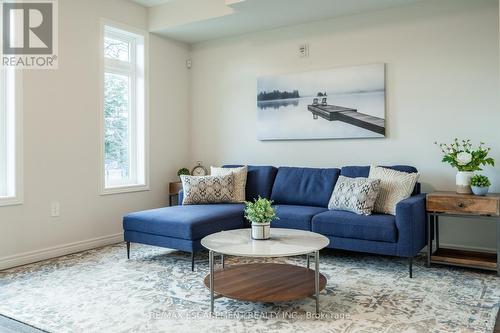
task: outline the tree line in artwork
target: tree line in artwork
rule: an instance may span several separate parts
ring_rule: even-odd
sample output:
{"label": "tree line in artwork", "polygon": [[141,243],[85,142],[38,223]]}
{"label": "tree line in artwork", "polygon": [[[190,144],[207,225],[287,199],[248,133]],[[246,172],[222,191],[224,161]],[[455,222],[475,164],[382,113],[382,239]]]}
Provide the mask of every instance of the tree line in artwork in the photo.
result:
{"label": "tree line in artwork", "polygon": [[258,102],[259,101],[263,101],[278,100],[283,99],[300,98],[299,91],[295,90],[291,92],[285,91],[273,90],[275,91],[267,92],[260,92],[257,97]]}

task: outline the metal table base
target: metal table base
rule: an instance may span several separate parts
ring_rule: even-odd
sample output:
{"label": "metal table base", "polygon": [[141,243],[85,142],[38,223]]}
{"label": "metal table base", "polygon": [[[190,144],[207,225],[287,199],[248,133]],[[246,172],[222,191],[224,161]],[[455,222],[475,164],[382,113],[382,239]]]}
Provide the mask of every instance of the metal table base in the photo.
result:
{"label": "metal table base", "polygon": [[[315,272],[314,280],[315,284],[315,295],[311,296],[315,301],[315,306],[316,314],[319,314],[320,310],[319,300],[320,290],[320,283],[319,260],[319,251],[315,251],[306,255],[307,257],[307,267],[309,270],[310,262],[310,256],[314,256]],[[215,260],[216,252],[209,250],[209,256],[210,278],[210,311],[213,316],[214,312],[214,307],[215,299],[222,297],[222,295],[215,295],[214,286]],[[221,257],[221,263],[223,269],[225,265],[224,262],[224,255],[220,253]]]}

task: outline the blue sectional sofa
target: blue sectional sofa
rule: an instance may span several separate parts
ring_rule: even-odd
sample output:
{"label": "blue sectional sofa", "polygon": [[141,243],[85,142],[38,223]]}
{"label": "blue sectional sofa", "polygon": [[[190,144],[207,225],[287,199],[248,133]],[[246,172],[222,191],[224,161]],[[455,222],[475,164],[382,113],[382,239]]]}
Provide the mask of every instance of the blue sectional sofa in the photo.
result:
{"label": "blue sectional sofa", "polygon": [[[334,168],[310,168],[259,166],[249,166],[248,171],[246,191],[246,200],[252,200],[259,196],[273,200],[279,220],[273,222],[272,227],[308,230],[322,234],[329,238],[331,248],[395,256],[408,258],[410,278],[412,274],[412,259],[426,244],[426,228],[425,195],[420,193],[420,184],[417,184],[411,197],[398,203],[396,209],[396,215],[376,214],[366,216],[344,211],[330,211],[326,208],[339,175],[350,177],[368,177],[369,166],[347,166],[340,169]],[[123,218],[124,235],[127,246],[127,256],[130,257],[130,243],[139,243],[175,249],[192,253],[192,267],[194,271],[194,253],[202,249],[200,240],[207,235],[224,230],[237,229],[247,226],[244,219],[244,204],[216,204],[214,205],[192,205],[167,207],[128,214]],[[391,166],[392,169],[407,172],[418,172],[415,168],[408,166]],[[182,190],[178,202],[182,203]]]}

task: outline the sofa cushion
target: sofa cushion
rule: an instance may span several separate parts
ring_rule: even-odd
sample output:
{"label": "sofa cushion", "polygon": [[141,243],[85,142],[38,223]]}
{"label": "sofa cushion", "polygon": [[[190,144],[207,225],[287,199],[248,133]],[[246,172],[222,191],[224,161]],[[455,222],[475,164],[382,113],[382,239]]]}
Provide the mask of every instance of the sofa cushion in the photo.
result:
{"label": "sofa cushion", "polygon": [[302,205],[307,206],[327,207],[330,198],[337,180],[340,173],[340,169],[332,168],[325,169],[316,168],[279,167],[277,175],[273,187],[271,198],[275,204]]}
{"label": "sofa cushion", "polygon": [[374,241],[393,242],[397,242],[398,236],[397,228],[395,222],[395,215],[376,214],[367,216],[344,211],[327,211],[314,216],[312,220],[312,231],[329,236],[367,240]]}
{"label": "sofa cushion", "polygon": [[234,201],[235,186],[234,182],[235,176],[231,173],[224,176],[196,176],[182,175],[180,176],[183,187],[183,198],[182,205],[203,204],[229,203]]}
{"label": "sofa cushion", "polygon": [[279,219],[273,221],[270,225],[274,228],[285,228],[306,230],[311,231],[311,220],[314,215],[321,213],[328,210],[326,208],[318,207],[307,206],[287,205],[278,205],[274,206],[277,215]]}
{"label": "sofa cushion", "polygon": [[234,174],[234,196],[232,202],[235,203],[241,203],[245,202],[246,198],[246,192],[247,170],[247,166],[240,167],[236,168],[225,168],[215,167],[211,166],[211,176],[222,176],[230,174]]}
{"label": "sofa cushion", "polygon": [[[346,177],[354,178],[359,177],[363,177],[368,178],[370,170],[370,166],[346,166],[342,168],[340,174]],[[393,166],[383,166],[381,167],[392,169],[398,171],[410,173],[415,173],[419,171],[415,167],[404,165],[395,165]],[[420,194],[421,188],[420,183],[417,183],[413,191],[412,195]]]}
{"label": "sofa cushion", "polygon": [[207,235],[223,230],[228,230],[240,228],[244,227],[244,219],[243,215],[244,205],[240,204],[214,204],[212,205],[203,205],[175,206],[156,209],[132,213],[125,216],[123,220],[123,228],[127,230],[190,240],[197,240],[202,238]]}
{"label": "sofa cushion", "polygon": [[410,173],[398,171],[392,169],[374,166],[370,167],[370,173],[369,178],[380,180],[380,190],[375,202],[374,209],[375,212],[396,215],[396,207],[397,203],[411,196],[411,195],[419,177],[419,173]]}
{"label": "sofa cushion", "polygon": [[[246,189],[246,201],[252,201],[260,196],[260,197],[269,199],[271,196],[271,192],[275,179],[278,169],[272,166],[248,166]],[[233,168],[240,167],[243,165],[226,165],[222,167],[229,168]]]}
{"label": "sofa cushion", "polygon": [[370,215],[372,211],[379,192],[380,180],[360,177],[354,178],[340,176],[336,184],[328,205],[328,210],[340,210],[349,211],[357,214]]}
{"label": "sofa cushion", "polygon": [[[368,178],[370,170],[370,166],[346,166],[341,168],[341,175],[352,178],[361,177]],[[410,173],[414,173],[418,172],[416,168],[411,166],[401,165],[396,165],[394,166],[383,166],[381,167],[392,169],[398,171]]]}

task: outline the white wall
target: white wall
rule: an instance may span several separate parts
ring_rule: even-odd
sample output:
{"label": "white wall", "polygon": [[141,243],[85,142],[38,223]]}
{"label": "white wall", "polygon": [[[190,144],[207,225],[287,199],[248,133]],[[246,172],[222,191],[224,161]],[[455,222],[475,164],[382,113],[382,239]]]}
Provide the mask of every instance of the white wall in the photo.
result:
{"label": "white wall", "polygon": [[[189,118],[189,101],[188,96],[189,78],[184,64],[190,50],[186,45],[150,35],[150,87],[151,191],[104,196],[98,195],[99,185],[99,30],[101,17],[147,30],[147,12],[145,8],[122,0],[59,0],[59,69],[52,71],[41,70],[25,72],[23,85],[24,107],[24,205],[0,208],[0,268],[40,259],[116,241],[123,240],[121,218],[127,212],[167,205],[168,182],[176,179],[176,170],[187,163],[190,143],[188,134]],[[50,218],[50,203],[55,200],[61,201],[61,217]]]}
{"label": "white wall", "polygon": [[[455,137],[468,137],[475,141],[483,140],[494,146],[493,156],[500,165],[500,125],[498,69],[498,4],[496,0],[442,0],[426,2],[382,11],[318,22],[197,44],[192,47],[193,68],[191,74],[191,161],[203,160],[206,165],[232,163],[315,166],[367,165],[371,163],[390,164],[395,163],[415,165],[421,172],[425,191],[437,189],[453,190],[455,171],[442,163],[439,149],[433,145],[434,140],[446,142]],[[387,139],[261,142],[256,139],[256,76],[362,64],[383,62],[387,63]],[[461,246],[495,248],[495,223],[477,222],[472,223],[458,222],[444,224],[442,232],[442,242]],[[494,191],[500,191],[500,168],[488,168],[485,173],[492,178]],[[297,53],[298,45],[305,42],[310,44],[310,58],[298,58]]]}
{"label": "white wall", "polygon": [[[148,27],[146,9],[122,0],[60,0],[59,71],[26,71],[24,77],[24,205],[0,208],[0,269],[6,267],[122,240],[121,217],[127,212],[162,206],[167,203],[167,183],[176,179],[175,171],[200,159],[208,164],[236,163],[316,166],[334,166],[376,163],[408,163],[420,168],[425,190],[453,188],[454,170],[440,163],[440,154],[433,141],[446,141],[455,136],[487,141],[495,147],[494,156],[500,164],[498,77],[498,2],[491,0],[439,0],[395,9],[319,22],[193,45],[191,53],[188,46],[150,35],[151,191],[105,196],[98,196],[99,118],[98,61],[99,21],[102,17],[144,29]],[[343,140],[260,142],[256,140],[256,77],[261,74],[284,73],[374,62],[387,62],[388,138],[379,140]],[[444,242],[473,247],[494,247],[494,225],[488,222],[446,224],[442,236]],[[304,42],[310,43],[310,58],[302,59],[296,56],[297,46]],[[55,200],[61,201],[61,218],[50,218],[50,203]],[[485,171],[495,183],[493,190],[500,191],[500,173],[498,168]],[[191,55],[193,59],[193,68],[189,75],[183,63]]]}

